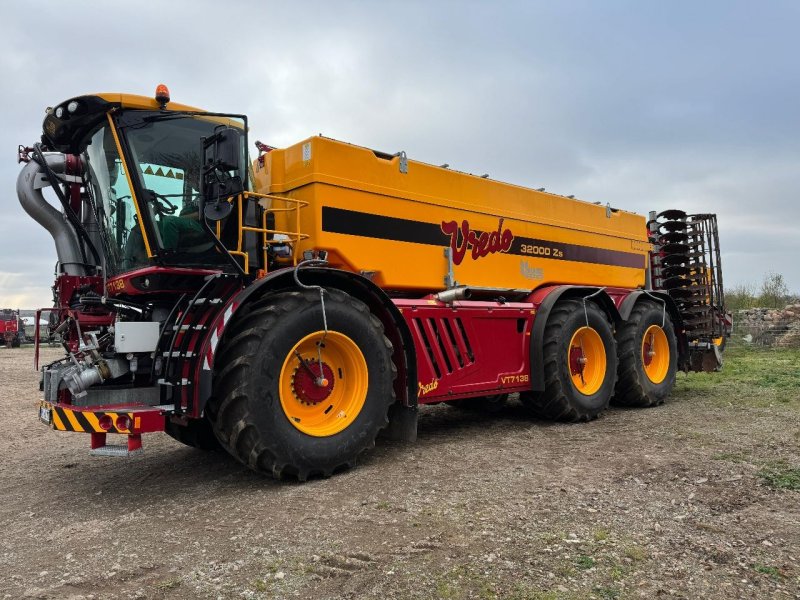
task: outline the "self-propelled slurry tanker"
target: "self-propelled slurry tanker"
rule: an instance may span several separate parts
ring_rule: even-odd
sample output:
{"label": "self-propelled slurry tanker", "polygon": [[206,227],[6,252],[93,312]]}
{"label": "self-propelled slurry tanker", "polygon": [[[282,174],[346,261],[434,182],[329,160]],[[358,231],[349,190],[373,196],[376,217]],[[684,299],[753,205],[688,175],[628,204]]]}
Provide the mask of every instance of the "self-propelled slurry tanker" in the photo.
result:
{"label": "self-propelled slurry tanker", "polygon": [[[248,127],[245,115],[214,113],[170,102],[168,90],[160,85],[154,98],[106,92],[72,98],[47,110],[41,143],[20,148],[19,198],[25,210],[54,236],[58,264],[50,321],[66,350],[63,358],[41,367],[43,396],[38,417],[53,429],[88,433],[94,454],[123,455],[140,450],[144,433],[163,431],[191,447],[222,447],[250,468],[280,477],[327,476],[354,463],[381,433],[396,439],[415,440],[418,405],[442,402],[491,410],[515,392],[535,416],[570,421],[593,420],[612,403],[653,407],[669,396],[678,370],[715,370],[730,322],[724,310],[716,218],[670,210],[645,217],[613,208],[479,177],[318,136],[281,150],[256,142],[258,157],[248,160]],[[117,434],[126,444],[107,444],[108,434]],[[49,186],[57,209],[42,194]]]}

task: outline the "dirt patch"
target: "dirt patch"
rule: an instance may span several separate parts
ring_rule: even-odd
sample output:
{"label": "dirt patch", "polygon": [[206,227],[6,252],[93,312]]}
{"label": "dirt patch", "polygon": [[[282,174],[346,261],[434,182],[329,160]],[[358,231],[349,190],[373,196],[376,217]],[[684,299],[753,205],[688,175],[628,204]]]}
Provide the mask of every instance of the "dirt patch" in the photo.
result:
{"label": "dirt patch", "polygon": [[[162,434],[145,436],[145,453],[133,459],[90,458],[87,435],[53,432],[35,420],[39,395],[30,349],[0,350],[0,370],[4,391],[0,403],[0,598],[187,598],[517,598],[521,599],[678,597],[683,598],[800,597],[800,491],[776,484],[800,467],[800,393],[785,368],[800,369],[800,353],[776,354],[778,361],[759,358],[757,378],[750,371],[751,354],[733,350],[726,372],[708,379],[681,376],[674,396],[663,408],[610,411],[595,423],[560,425],[531,420],[517,401],[493,418],[444,406],[422,409],[418,443],[411,445],[382,442],[356,470],[305,484],[275,482],[252,473],[224,455],[190,450]],[[781,477],[764,476],[780,467]]]}

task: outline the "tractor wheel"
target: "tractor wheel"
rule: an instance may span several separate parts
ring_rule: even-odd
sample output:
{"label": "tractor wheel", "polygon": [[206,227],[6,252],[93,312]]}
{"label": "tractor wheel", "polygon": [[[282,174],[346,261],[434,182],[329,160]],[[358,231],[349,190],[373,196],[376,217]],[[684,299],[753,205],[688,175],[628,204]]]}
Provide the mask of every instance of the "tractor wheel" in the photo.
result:
{"label": "tractor wheel", "polygon": [[677,345],[675,332],[669,314],[664,312],[664,308],[651,302],[640,302],[635,305],[628,320],[617,329],[617,344],[619,359],[619,373],[613,402],[618,405],[637,407],[650,407],[662,404],[670,393],[675,384],[677,368]]}
{"label": "tractor wheel", "polygon": [[388,423],[388,411],[394,401],[393,382],[397,372],[392,360],[392,345],[383,332],[383,326],[362,302],[336,289],[325,289],[324,305],[328,331],[324,332],[322,307],[318,291],[291,291],[268,296],[242,313],[226,335],[216,362],[212,398],[208,412],[218,439],[233,456],[254,470],[270,474],[277,478],[288,476],[304,481],[312,475],[329,476],[336,471],[353,466],[360,454],[373,446],[377,435]]}
{"label": "tractor wheel", "polygon": [[592,420],[598,417],[608,406],[615,385],[617,362],[614,338],[608,316],[593,302],[582,303],[576,300],[568,300],[558,303],[549,315],[544,334],[543,351],[545,387],[544,392],[528,392],[521,394],[521,400],[536,417],[571,422]]}
{"label": "tractor wheel", "polygon": [[206,451],[210,451],[219,450],[221,447],[210,424],[206,418],[190,420],[187,426],[182,426],[168,420],[164,431],[171,437],[177,441],[187,446]]}
{"label": "tractor wheel", "polygon": [[508,399],[508,394],[498,394],[494,395],[478,397],[459,400],[448,401],[447,404],[457,409],[481,412],[488,414],[496,414],[502,411]]}

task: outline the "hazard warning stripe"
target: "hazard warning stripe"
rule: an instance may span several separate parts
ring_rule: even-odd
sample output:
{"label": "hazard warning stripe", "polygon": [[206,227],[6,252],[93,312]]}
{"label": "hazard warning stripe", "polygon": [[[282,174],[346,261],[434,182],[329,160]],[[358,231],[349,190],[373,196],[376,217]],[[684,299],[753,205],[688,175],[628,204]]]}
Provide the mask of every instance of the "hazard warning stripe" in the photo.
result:
{"label": "hazard warning stripe", "polygon": [[75,418],[73,411],[56,408],[55,410],[59,412],[65,425],[68,425],[68,430],[73,431],[83,431],[83,428],[79,424]]}
{"label": "hazard warning stripe", "polygon": [[59,413],[55,409],[51,411],[51,416],[53,428],[59,430],[67,430],[63,422]]}
{"label": "hazard warning stripe", "polygon": [[83,413],[85,417],[89,422],[92,431],[97,431],[100,429],[99,424],[99,419],[97,415],[93,413],[87,413]]}
{"label": "hazard warning stripe", "polygon": [[80,426],[82,431],[89,432],[94,431],[91,425],[85,416],[83,412],[73,412],[74,416],[78,422]]}
{"label": "hazard warning stripe", "polygon": [[[134,422],[133,417],[133,413],[100,412],[96,413],[81,411],[75,411],[61,407],[43,404],[43,406],[51,408],[51,425],[53,429],[64,431],[108,433],[131,433],[127,430],[120,431],[116,427],[116,421],[117,417],[124,414],[128,416],[136,429],[141,420],[138,417]],[[99,419],[106,415],[112,418],[112,427],[107,430],[100,427]]]}

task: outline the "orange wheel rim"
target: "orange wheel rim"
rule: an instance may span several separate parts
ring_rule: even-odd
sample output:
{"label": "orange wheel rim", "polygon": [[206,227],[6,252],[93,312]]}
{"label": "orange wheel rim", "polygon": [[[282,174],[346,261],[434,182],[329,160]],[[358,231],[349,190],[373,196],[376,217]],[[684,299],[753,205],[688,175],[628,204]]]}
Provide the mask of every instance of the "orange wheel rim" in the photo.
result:
{"label": "orange wheel rim", "polygon": [[642,346],[641,350],[642,362],[645,374],[652,383],[657,384],[661,383],[666,377],[669,371],[670,359],[670,350],[666,334],[660,326],[656,325],[652,325],[646,330],[642,340]]}
{"label": "orange wheel rim", "polygon": [[598,392],[605,381],[607,362],[605,349],[602,339],[596,330],[587,326],[579,328],[572,336],[568,351],[568,359],[571,378],[574,387],[582,394],[589,396]]}
{"label": "orange wheel rim", "polygon": [[314,437],[325,437],[333,435],[345,429],[358,417],[365,403],[368,386],[368,371],[364,355],[352,339],[342,333],[318,331],[305,337],[292,347],[285,359],[280,374],[279,395],[282,408],[289,422],[300,431]]}

